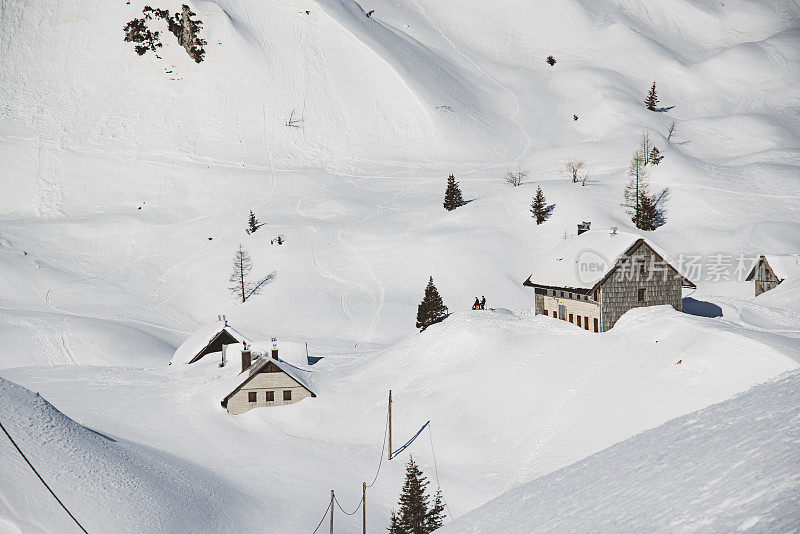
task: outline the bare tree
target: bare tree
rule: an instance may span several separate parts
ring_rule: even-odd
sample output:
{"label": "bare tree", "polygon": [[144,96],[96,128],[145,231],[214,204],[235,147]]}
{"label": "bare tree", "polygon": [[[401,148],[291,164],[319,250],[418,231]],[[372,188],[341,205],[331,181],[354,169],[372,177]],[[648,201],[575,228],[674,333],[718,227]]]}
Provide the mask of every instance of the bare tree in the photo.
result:
{"label": "bare tree", "polygon": [[285,125],[289,127],[302,128],[303,126],[303,118],[295,118],[294,115],[296,110],[293,109],[288,120]]}
{"label": "bare tree", "polygon": [[528,171],[518,171],[515,173],[508,171],[504,178],[506,182],[515,187],[517,187],[522,184],[524,178],[528,175]]}
{"label": "bare tree", "polygon": [[639,151],[643,157],[643,160],[645,167],[648,163],[648,157],[652,149],[652,145],[649,133],[645,131],[642,134],[640,147]]}
{"label": "bare tree", "polygon": [[677,126],[675,121],[672,121],[668,129],[668,135],[667,139],[669,142],[674,135],[677,127]]}
{"label": "bare tree", "polygon": [[565,165],[564,172],[568,177],[570,177],[573,183],[577,183],[582,180],[581,172],[585,167],[585,163],[582,161],[569,160]]}
{"label": "bare tree", "polygon": [[246,279],[252,267],[252,261],[246,249],[240,244],[234,255],[233,267],[233,271],[229,279],[230,283],[229,289],[233,295],[244,303],[252,293],[253,287]]}

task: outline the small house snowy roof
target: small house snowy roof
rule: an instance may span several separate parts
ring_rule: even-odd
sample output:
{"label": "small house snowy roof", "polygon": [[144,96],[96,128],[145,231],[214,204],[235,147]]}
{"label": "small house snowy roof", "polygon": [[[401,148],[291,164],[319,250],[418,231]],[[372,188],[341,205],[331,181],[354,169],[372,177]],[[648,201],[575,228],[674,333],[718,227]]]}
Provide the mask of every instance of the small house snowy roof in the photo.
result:
{"label": "small house snowy roof", "polygon": [[241,343],[247,340],[240,333],[225,323],[219,322],[214,322],[203,325],[178,347],[169,364],[188,364],[193,363],[209,353],[221,351],[221,344],[228,344]]}
{"label": "small house snowy roof", "polygon": [[248,370],[241,373],[238,378],[238,385],[226,395],[222,402],[223,407],[227,404],[228,399],[241,389],[257,375],[271,365],[275,366],[297,382],[302,387],[306,389],[313,397],[317,397],[311,386],[310,377],[311,372],[299,368],[279,359],[271,358],[265,354],[260,356],[251,366]]}
{"label": "small house snowy roof", "polygon": [[[552,287],[592,291],[612,273],[622,258],[629,254],[641,243],[645,243],[668,264],[683,276],[662,250],[639,235],[623,232],[611,232],[607,230],[591,230],[564,240],[539,264],[534,272],[525,282],[525,286]],[[696,287],[684,275],[683,286]]]}
{"label": "small house snowy roof", "polygon": [[773,272],[781,281],[790,278],[800,278],[800,254],[785,254],[781,255],[771,254],[761,255],[759,260],[745,279],[750,282],[754,278],[759,262],[765,260]]}

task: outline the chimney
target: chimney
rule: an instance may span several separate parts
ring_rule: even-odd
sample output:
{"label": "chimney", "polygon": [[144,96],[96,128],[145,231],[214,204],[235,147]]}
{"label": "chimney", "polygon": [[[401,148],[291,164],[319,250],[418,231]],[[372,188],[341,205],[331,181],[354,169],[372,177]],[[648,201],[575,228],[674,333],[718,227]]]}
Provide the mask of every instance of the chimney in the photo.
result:
{"label": "chimney", "polygon": [[252,355],[251,350],[247,349],[241,351],[242,357],[242,372],[243,372],[250,368],[252,361]]}
{"label": "chimney", "polygon": [[580,235],[590,230],[590,228],[591,222],[590,222],[583,221],[583,222],[578,224],[577,226],[578,230],[578,235]]}
{"label": "chimney", "polygon": [[227,361],[226,355],[227,345],[223,344],[222,347],[222,360],[220,366],[220,367],[224,367],[226,365]]}
{"label": "chimney", "polygon": [[271,340],[272,340],[272,348],[271,355],[272,359],[278,360],[278,355],[277,340],[274,336]]}

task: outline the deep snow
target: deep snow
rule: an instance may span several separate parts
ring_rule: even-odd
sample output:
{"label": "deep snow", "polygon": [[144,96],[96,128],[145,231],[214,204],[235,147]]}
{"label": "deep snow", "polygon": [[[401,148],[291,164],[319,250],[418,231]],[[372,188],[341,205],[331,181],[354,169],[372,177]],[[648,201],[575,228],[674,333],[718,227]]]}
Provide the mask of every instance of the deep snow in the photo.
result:
{"label": "deep snow", "polygon": [[670,532],[730,532],[751,530],[761,532],[794,532],[800,525],[800,479],[797,468],[800,458],[797,439],[800,434],[800,372],[794,371],[771,382],[757,386],[737,397],[671,421],[503,495],[442,529],[443,533],[502,532],[506,533],[627,531]]}
{"label": "deep snow", "polygon": [[[196,65],[166,32],[158,55],[137,56],[121,31],[146,2],[1,0],[0,7],[0,277],[0,375],[39,393],[74,420],[122,442],[167,456],[197,477],[216,476],[264,512],[240,517],[243,526],[277,532],[311,531],[326,507],[330,487],[353,507],[377,466],[389,387],[397,397],[395,445],[430,419],[441,481],[450,509],[457,517],[513,488],[678,416],[724,399],[796,366],[800,358],[800,280],[789,280],[758,299],[743,278],[756,254],[800,251],[800,8],[795,1],[567,0],[559,3],[462,0],[319,0],[191,2],[207,41],[205,62]],[[636,311],[610,333],[596,336],[530,313],[532,294],[520,284],[578,222],[591,220],[593,229],[633,230],[620,204],[630,157],[645,129],[665,158],[650,176],[654,189],[669,187],[668,223],[647,237],[677,260],[698,256],[704,268],[682,315],[662,309]],[[180,343],[221,314],[254,341],[277,337],[297,359],[306,351],[325,358],[312,368],[317,397],[292,406],[231,417],[219,405],[224,378],[214,360],[180,370],[167,365]],[[401,459],[383,467],[367,507],[370,531],[383,529],[402,482]],[[233,252],[241,242],[251,251],[254,279],[269,279],[261,294],[240,305],[226,291]],[[454,316],[420,335],[412,328],[417,304],[431,274]],[[0,483],[0,523],[27,525],[31,514],[7,504],[20,488]],[[441,208],[446,177],[454,172],[469,203],[449,214]],[[538,184],[556,207],[550,220],[537,227],[527,211]],[[568,159],[583,159],[591,175],[585,188],[560,173]],[[61,512],[43,499],[35,513],[44,529],[59,530]],[[645,111],[641,101],[655,78],[664,112]],[[116,507],[121,529],[147,514],[133,505]],[[529,170],[525,184],[512,189],[501,178],[507,170]],[[432,457],[422,438],[411,450],[431,475]],[[494,312],[464,313],[476,296],[485,295]],[[265,225],[250,236],[243,231],[250,208]],[[105,466],[85,485],[90,496],[107,476]],[[157,483],[141,489],[144,502],[159,496]],[[336,530],[358,531],[357,521],[342,520]],[[285,126],[293,109],[303,128]],[[716,258],[723,262],[722,276],[709,269]],[[213,503],[219,495],[201,492],[200,501]],[[21,488],[39,492],[34,479]],[[672,120],[678,133],[665,139]],[[280,232],[284,245],[268,244]]]}

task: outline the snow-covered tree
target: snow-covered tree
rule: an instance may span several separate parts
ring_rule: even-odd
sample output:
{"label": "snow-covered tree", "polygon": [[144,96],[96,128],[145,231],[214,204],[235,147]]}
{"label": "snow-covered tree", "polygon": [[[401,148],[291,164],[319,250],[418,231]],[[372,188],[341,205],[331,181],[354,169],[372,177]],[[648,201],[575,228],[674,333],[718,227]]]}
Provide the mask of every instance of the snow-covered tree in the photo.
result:
{"label": "snow-covered tree", "polygon": [[443,205],[446,210],[452,211],[464,204],[462,193],[458,184],[455,180],[454,175],[451,174],[448,178],[444,201]]}
{"label": "snow-covered tree", "polygon": [[442,299],[437,289],[434,284],[432,276],[430,277],[425,291],[424,298],[418,306],[416,323],[416,327],[423,331],[430,325],[440,322],[446,317],[448,309],[444,304]]}
{"label": "snow-covered tree", "polygon": [[390,534],[428,534],[442,526],[445,515],[440,490],[436,493],[432,504],[427,492],[428,480],[411,457],[406,465],[406,478],[399,501],[399,513],[392,512],[389,529]]}
{"label": "snow-covered tree", "polygon": [[654,81],[646,99],[644,102],[647,109],[652,111],[656,111],[656,106],[658,102],[657,94],[656,89],[656,82]]}

